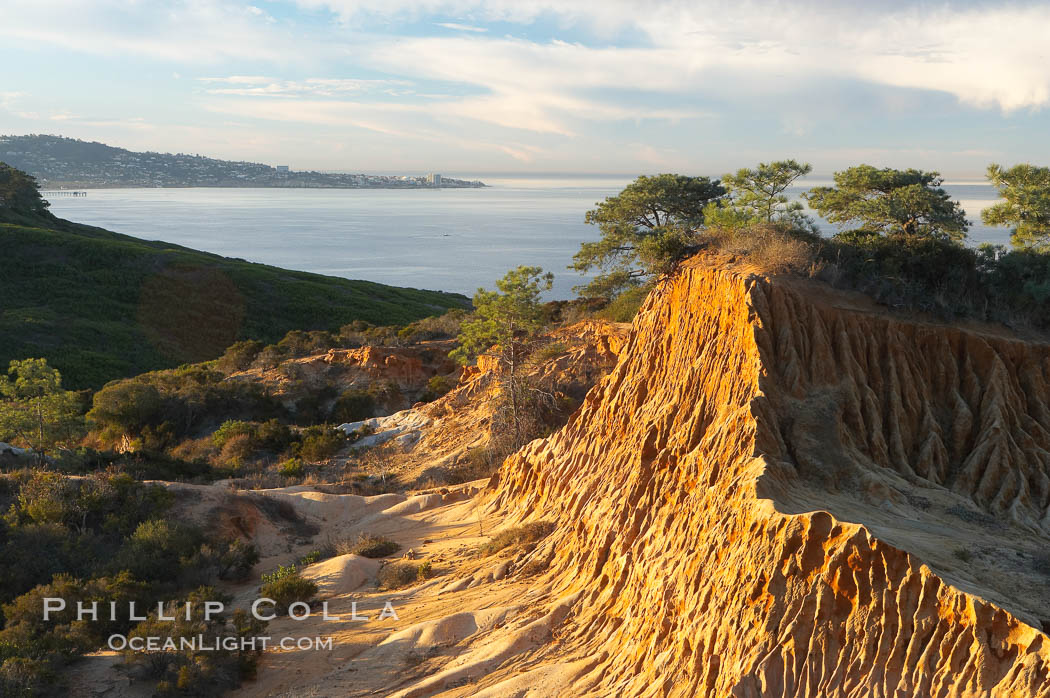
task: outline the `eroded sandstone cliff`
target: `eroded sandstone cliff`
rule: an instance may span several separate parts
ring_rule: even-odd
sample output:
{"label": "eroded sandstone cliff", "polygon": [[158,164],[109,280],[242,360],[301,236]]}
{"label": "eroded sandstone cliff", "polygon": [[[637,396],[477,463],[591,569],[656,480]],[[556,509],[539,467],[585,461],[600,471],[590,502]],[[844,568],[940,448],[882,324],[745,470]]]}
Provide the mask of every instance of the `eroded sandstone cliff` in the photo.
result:
{"label": "eroded sandstone cliff", "polygon": [[[981,332],[894,318],[859,300],[695,259],[651,293],[614,370],[595,387],[565,428],[508,458],[492,487],[492,509],[515,521],[545,519],[558,529],[527,560],[550,563],[537,585],[548,599],[572,599],[571,610],[553,632],[552,641],[506,669],[507,676],[555,662],[564,669],[551,694],[621,696],[889,696],[1050,695],[1050,647],[1042,626],[1050,614],[1043,557],[1050,549],[1050,348]],[[522,682],[506,677],[506,690]]]}

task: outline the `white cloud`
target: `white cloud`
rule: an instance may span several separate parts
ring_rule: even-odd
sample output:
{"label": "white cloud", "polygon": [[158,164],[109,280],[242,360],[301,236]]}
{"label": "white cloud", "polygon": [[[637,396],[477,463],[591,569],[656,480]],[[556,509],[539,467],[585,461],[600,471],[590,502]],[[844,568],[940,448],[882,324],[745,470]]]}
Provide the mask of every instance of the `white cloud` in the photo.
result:
{"label": "white cloud", "polygon": [[443,22],[435,24],[437,26],[458,31],[480,33],[484,33],[488,31],[487,28],[451,22]]}
{"label": "white cloud", "polygon": [[[431,76],[477,86],[502,96],[509,81],[554,93],[572,87],[601,86],[653,91],[733,93],[790,88],[800,81],[837,77],[891,86],[945,92],[972,106],[1010,110],[1045,106],[1050,100],[1050,66],[1045,41],[1050,32],[1050,6],[1044,3],[861,6],[817,0],[796,3],[713,0],[654,0],[643,8],[633,0],[292,0],[301,7],[328,10],[344,20],[340,28],[282,22],[260,7],[227,0],[175,0],[164,4],[103,0],[8,0],[0,5],[0,36],[29,45],[56,45],[80,52],[149,57],[181,64],[250,59],[284,67],[295,63],[319,65],[334,59],[378,61],[412,76]],[[485,34],[485,21],[518,22],[526,32],[541,18],[559,34],[580,30],[592,36],[629,37],[631,48],[615,48],[615,37],[599,47],[566,44],[541,37],[533,41],[492,38]],[[435,22],[469,36],[434,38],[362,36],[374,18],[386,20],[383,31],[396,33],[397,20],[409,21],[424,17],[457,17],[471,20]]]}
{"label": "white cloud", "polygon": [[[251,5],[230,0],[174,0],[164,3],[116,0],[7,0],[0,4],[0,40],[9,50],[72,52],[164,63],[155,75],[179,74],[184,81],[166,97],[178,103],[179,118],[205,129],[212,112],[292,131],[288,124],[365,130],[387,148],[395,137],[449,149],[482,149],[496,157],[540,163],[547,157],[604,157],[611,151],[656,166],[676,162],[676,145],[664,133],[686,134],[695,121],[726,115],[731,119],[750,114],[767,129],[754,140],[734,143],[734,157],[781,142],[791,147],[820,142],[828,122],[869,107],[847,103],[855,94],[871,101],[869,116],[899,119],[935,104],[951,116],[951,97],[967,107],[1008,113],[1050,105],[1049,4],[1035,2],[926,4],[696,0],[565,0],[282,0]],[[55,119],[65,112],[0,92],[0,111],[29,119]],[[162,125],[163,85],[158,85],[155,112],[139,111],[132,94],[124,102]],[[718,138],[735,127],[727,121],[696,127]],[[71,101],[67,106],[76,112],[97,113],[97,105]],[[198,87],[187,100],[186,85],[192,80]],[[312,11],[295,16],[296,6]],[[27,89],[14,81],[7,89]]]}
{"label": "white cloud", "polygon": [[[1050,33],[1050,6],[1044,3],[967,6],[958,3],[915,7],[855,6],[816,1],[793,3],[659,0],[648,4],[643,11],[636,2],[614,0],[563,2],[544,0],[298,0],[301,6],[328,8],[353,24],[375,17],[410,19],[435,14],[528,24],[541,17],[555,17],[562,27],[582,27],[599,33],[625,33],[644,47],[625,49],[559,47],[556,42],[534,43],[502,39],[408,39],[391,49],[405,56],[404,64],[420,59],[423,72],[434,73],[436,63],[442,77],[487,85],[513,76],[550,85],[585,77],[638,89],[689,90],[712,87],[697,80],[705,68],[714,79],[720,71],[746,75],[761,90],[829,76],[863,80],[885,85],[946,92],[971,105],[1012,110],[1050,103],[1050,62],[1047,58],[1046,38]],[[748,83],[716,87],[748,90]],[[470,41],[485,43],[467,47]]]}
{"label": "white cloud", "polygon": [[278,80],[271,78],[256,76],[230,76],[228,77],[207,77],[198,79],[209,85],[219,85],[206,88],[206,92],[210,94],[258,97],[333,97],[341,95],[374,91],[389,91],[411,85],[407,80],[376,80],[333,78],[310,78],[303,80]]}
{"label": "white cloud", "polygon": [[22,119],[36,119],[40,118],[38,113],[26,110],[20,106],[26,96],[24,92],[8,91],[6,92],[0,92],[0,109],[15,117]]}
{"label": "white cloud", "polygon": [[[181,64],[209,63],[234,58],[287,62],[298,57],[295,36],[277,26],[273,18],[259,9],[229,0],[174,0],[158,3],[117,0],[5,0],[0,6],[0,37],[30,49],[46,46],[56,46],[75,52],[100,55],[146,57]],[[320,42],[310,43],[310,53],[317,52]]]}

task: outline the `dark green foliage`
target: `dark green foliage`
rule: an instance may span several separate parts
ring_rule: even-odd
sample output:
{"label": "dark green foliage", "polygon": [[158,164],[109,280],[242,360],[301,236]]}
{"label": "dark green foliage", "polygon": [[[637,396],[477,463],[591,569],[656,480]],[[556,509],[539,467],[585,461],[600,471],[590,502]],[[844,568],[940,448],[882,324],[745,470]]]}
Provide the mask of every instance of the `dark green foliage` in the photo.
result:
{"label": "dark green foliage", "polygon": [[669,270],[691,245],[695,233],[704,224],[704,209],[710,202],[720,200],[726,192],[719,182],[705,177],[692,177],[670,174],[641,176],[617,195],[606,199],[586,214],[586,222],[598,226],[601,233],[600,241],[583,243],[570,268],[584,273],[598,267],[603,272],[590,283],[578,289],[581,295],[610,297],[655,275]]}
{"label": "dark green foliage", "polygon": [[263,576],[263,584],[260,589],[260,598],[267,598],[276,602],[275,610],[280,614],[287,614],[289,606],[296,602],[308,602],[314,598],[318,590],[317,585],[313,582],[303,578],[296,567],[292,566],[280,566],[276,572]]}
{"label": "dark green foliage", "polygon": [[42,462],[44,454],[57,447],[69,445],[83,433],[84,422],[80,399],[74,392],[62,389],[62,378],[58,371],[48,366],[46,359],[11,360],[8,375],[0,375],[0,440],[31,448],[39,454]]}
{"label": "dark green foliage", "polygon": [[[861,230],[844,231],[827,240],[785,226],[766,226],[761,230],[724,231],[714,228],[706,230],[701,242],[712,248],[727,251],[769,271],[771,263],[796,260],[779,271],[806,274],[827,281],[835,287],[859,291],[892,308],[926,312],[948,321],[966,317],[1001,323],[1021,329],[1050,329],[1050,255],[1029,250],[1009,251],[1001,246],[983,245],[973,250],[943,236],[890,234]],[[740,242],[766,241],[751,247]]]}
{"label": "dark green foliage", "polygon": [[16,488],[5,517],[5,534],[0,537],[0,556],[5,562],[0,568],[0,602],[7,602],[37,585],[49,582],[54,574],[68,572],[78,576],[107,575],[113,555],[125,539],[144,521],[153,516],[162,516],[172,503],[172,497],[163,487],[143,485],[124,474],[96,473],[79,480],[72,480],[44,471],[26,471],[8,479]]}
{"label": "dark green foliage", "polygon": [[881,235],[932,238],[943,240],[960,241],[965,239],[968,224],[962,209],[940,186],[942,182],[939,173],[916,170],[878,169],[869,165],[859,165],[834,174],[835,187],[815,187],[803,196],[827,221],[847,227],[855,226]]}
{"label": "dark green foliage", "polygon": [[338,342],[341,346],[352,348],[368,345],[377,346],[395,346],[401,343],[399,336],[400,328],[389,326],[377,326],[364,321],[355,321],[340,328],[337,336]]}
{"label": "dark green foliage", "polygon": [[[201,531],[164,518],[174,497],[163,487],[143,484],[122,473],[96,472],[84,478],[71,479],[46,471],[26,471],[0,477],[0,508],[7,507],[8,513],[0,522],[0,593],[4,628],[0,633],[0,695],[36,695],[37,689],[58,687],[62,668],[74,656],[100,648],[111,633],[126,633],[133,627],[127,602],[134,601],[140,614],[178,590],[219,579],[244,579],[259,558],[257,548],[242,541],[207,541]],[[76,601],[99,602],[98,620],[75,620]],[[67,609],[43,620],[43,597],[65,598]],[[117,619],[109,619],[109,604],[117,601]],[[203,671],[210,659],[196,662]],[[142,633],[151,627],[138,626],[133,632]],[[164,661],[182,661],[171,655]],[[231,674],[235,679],[243,674],[238,670]]]}
{"label": "dark green foliage", "polygon": [[50,204],[40,196],[38,185],[35,178],[0,161],[0,208],[16,213],[51,217],[47,210]]}
{"label": "dark green foliage", "polygon": [[141,450],[120,455],[110,452],[96,453],[89,457],[87,462],[100,461],[105,465],[116,469],[137,480],[192,481],[210,481],[223,477],[230,477],[229,473],[213,467],[205,462],[197,460],[183,460],[155,450]]}
{"label": "dark green foliage", "polygon": [[0,695],[11,698],[35,698],[61,685],[60,681],[56,674],[56,667],[58,663],[50,658],[46,659],[33,659],[22,656],[12,656],[5,659],[3,653],[0,653]]}
{"label": "dark green foliage", "polygon": [[407,344],[415,344],[420,342],[454,338],[459,333],[461,323],[468,318],[469,314],[465,309],[454,308],[443,315],[424,318],[406,325],[398,331],[398,339]]}
{"label": "dark green foliage", "polygon": [[221,449],[233,438],[239,436],[251,436],[254,432],[254,425],[240,420],[227,420],[212,434],[212,440],[215,446]]}
{"label": "dark green foliage", "polygon": [[308,332],[300,330],[291,330],[275,345],[283,357],[290,358],[297,358],[310,355],[327,349],[335,345],[335,338],[333,334],[323,331],[316,331]]}
{"label": "dark green foliage", "polygon": [[162,416],[163,401],[160,393],[154,385],[139,380],[128,380],[108,384],[93,395],[92,408],[88,414],[89,419],[110,429],[119,434],[139,434],[146,426],[158,424]]}
{"label": "dark green foliage", "polygon": [[212,444],[220,450],[219,458],[220,462],[230,467],[237,468],[252,460],[258,460],[266,456],[275,457],[288,450],[298,437],[290,427],[274,419],[261,423],[230,420],[225,422],[212,434]]}
{"label": "dark green foliage", "polygon": [[190,559],[205,541],[203,532],[198,529],[163,519],[155,519],[141,523],[124,546],[114,562],[116,568],[129,570],[136,578],[151,582],[166,582],[177,580],[183,569],[183,560]]}
{"label": "dark green foliage", "polygon": [[292,458],[285,461],[278,466],[278,472],[283,476],[289,478],[299,478],[303,476],[305,472],[305,464],[301,458]]}
{"label": "dark green foliage", "polygon": [[298,455],[303,459],[309,462],[317,462],[325,460],[335,455],[341,448],[347,444],[347,437],[344,432],[336,428],[325,425],[310,427],[304,430],[301,435],[301,440],[296,449]]}
{"label": "dark green foliage", "polygon": [[69,388],[98,387],[112,379],[191,362],[216,358],[238,340],[253,339],[274,343],[295,327],[331,331],[354,320],[387,325],[405,323],[455,307],[467,307],[467,300],[459,295],[402,288],[286,270],[217,256],[162,242],[147,241],[38,214],[24,215],[0,206],[0,243],[6,264],[20,273],[0,277],[0,296],[5,302],[0,318],[0,365],[28,356],[42,356],[63,373]]}
{"label": "dark green foliage", "polygon": [[[145,601],[151,597],[147,585],[135,579],[125,571],[110,577],[92,579],[86,582],[75,579],[67,574],[56,574],[50,583],[36,587],[3,607],[5,626],[0,635],[0,645],[12,645],[17,653],[37,657],[55,653],[68,657],[94,650],[103,645],[110,634],[127,632],[133,625],[130,616],[129,602],[135,601],[141,611],[145,606]],[[77,601],[89,604],[97,600],[99,610],[97,619],[76,620]],[[44,598],[60,598],[66,601],[66,610],[50,613],[48,621],[43,618]],[[111,621],[108,605],[116,601],[117,617]]]}
{"label": "dark green foliage", "polygon": [[166,615],[176,617],[175,621],[161,621],[152,613],[150,619],[139,624],[128,636],[134,638],[161,638],[161,643],[170,638],[178,648],[180,638],[206,637],[208,646],[219,645],[219,649],[178,649],[174,651],[125,651],[125,662],[134,677],[156,681],[156,696],[173,696],[218,697],[237,687],[243,679],[253,677],[261,649],[240,649],[240,642],[236,643],[237,649],[227,649],[221,639],[256,637],[262,635],[267,623],[255,619],[242,609],[231,614],[217,614],[205,619],[204,602],[213,600],[228,604],[231,598],[210,587],[201,587],[187,597],[191,610],[190,620],[186,619],[183,604],[175,604],[166,610]]}
{"label": "dark green foliage", "polygon": [[260,560],[259,549],[254,545],[239,539],[202,544],[189,558],[184,560],[183,568],[196,579],[190,584],[203,584],[213,579],[241,581],[248,579],[254,567]]}
{"label": "dark green foliage", "polygon": [[457,339],[459,346],[449,355],[464,364],[470,363],[480,354],[494,345],[509,345],[515,343],[520,335],[531,336],[543,326],[544,314],[540,299],[542,293],[550,289],[553,281],[553,274],[544,272],[540,267],[521,266],[510,271],[496,283],[498,291],[478,290],[474,297],[475,316],[462,324]]}
{"label": "dark green foliage", "polygon": [[634,318],[648,294],[650,285],[629,288],[616,295],[604,308],[597,312],[598,317],[615,322],[631,322]]}
{"label": "dark green foliage", "polygon": [[888,238],[859,231],[841,234],[821,247],[820,254],[828,266],[820,275],[838,285],[860,290],[889,306],[930,312],[946,319],[967,317],[1037,328],[1050,328],[1050,256],[1029,251],[1007,251],[1001,247],[985,245],[977,249],[966,248],[946,240],[926,238]]}
{"label": "dark green foliage", "polygon": [[420,399],[424,402],[429,402],[437,399],[443,396],[452,390],[456,385],[456,381],[453,377],[442,375],[435,375],[428,380],[427,389]]}
{"label": "dark green foliage", "polygon": [[1050,168],[1034,166],[1026,163],[1007,169],[995,164],[988,166],[988,179],[997,189],[1000,197],[1005,200],[982,210],[982,220],[989,225],[1011,226],[1011,243],[1017,249],[1050,252]]}
{"label": "dark green foliage", "polygon": [[359,421],[373,417],[376,413],[375,397],[365,390],[352,388],[343,392],[332,407],[331,416],[332,421],[338,423],[346,423]]}
{"label": "dark green foliage", "polygon": [[256,340],[244,340],[233,344],[227,348],[222,357],[218,360],[217,367],[225,373],[248,370],[266,345]]}
{"label": "dark green foliage", "polygon": [[252,436],[255,445],[257,449],[265,450],[276,454],[282,452],[293,443],[295,436],[291,428],[275,419],[270,419],[257,426]]}
{"label": "dark green foliage", "polygon": [[393,554],[400,550],[401,546],[394,541],[381,536],[365,533],[361,533],[355,542],[340,547],[340,554],[348,553],[371,558],[382,558]]}
{"label": "dark green foliage", "polygon": [[[258,383],[227,379],[225,374],[202,365],[190,365],[171,370],[149,373],[109,384],[96,394],[93,408],[88,415],[105,442],[114,442],[124,436],[135,439],[149,435],[166,437],[170,441],[193,435],[202,430],[231,420],[264,421],[283,415],[285,411],[281,404]],[[160,438],[154,443],[143,443],[147,447],[163,447],[165,438]]]}
{"label": "dark green foliage", "polygon": [[[804,214],[803,203],[790,201],[785,192],[798,179],[810,173],[812,169],[811,165],[793,160],[786,160],[760,164],[754,168],[742,168],[735,173],[723,175],[722,183],[730,196],[723,207],[721,201],[709,206],[705,213],[707,224],[743,221],[765,223],[782,223],[804,230],[814,230],[813,221]],[[728,219],[723,213],[729,213]]]}

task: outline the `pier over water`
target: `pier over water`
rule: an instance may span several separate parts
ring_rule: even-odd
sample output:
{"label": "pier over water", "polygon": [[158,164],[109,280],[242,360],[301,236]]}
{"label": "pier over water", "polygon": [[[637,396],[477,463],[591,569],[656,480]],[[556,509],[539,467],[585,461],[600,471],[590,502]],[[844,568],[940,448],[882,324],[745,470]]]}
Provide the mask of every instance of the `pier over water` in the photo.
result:
{"label": "pier over water", "polygon": [[52,190],[50,191],[40,191],[41,195],[45,198],[60,196],[87,197],[88,191],[68,190]]}

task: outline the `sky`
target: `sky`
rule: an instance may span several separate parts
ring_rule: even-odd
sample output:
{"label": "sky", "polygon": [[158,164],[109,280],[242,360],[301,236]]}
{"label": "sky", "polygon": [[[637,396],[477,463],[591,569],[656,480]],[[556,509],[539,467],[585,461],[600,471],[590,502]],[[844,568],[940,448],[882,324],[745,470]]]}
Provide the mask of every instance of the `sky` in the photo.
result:
{"label": "sky", "polygon": [[809,161],[820,176],[853,164],[934,169],[955,180],[980,179],[988,163],[1050,162],[1050,2],[936,2],[800,0],[789,2],[474,0],[101,0],[0,0],[0,134],[50,133],[126,147],[291,165],[292,169],[473,175],[488,173],[656,173],[713,174],[786,157]]}

